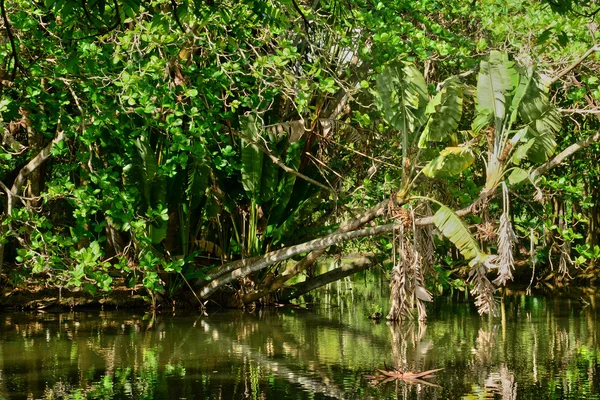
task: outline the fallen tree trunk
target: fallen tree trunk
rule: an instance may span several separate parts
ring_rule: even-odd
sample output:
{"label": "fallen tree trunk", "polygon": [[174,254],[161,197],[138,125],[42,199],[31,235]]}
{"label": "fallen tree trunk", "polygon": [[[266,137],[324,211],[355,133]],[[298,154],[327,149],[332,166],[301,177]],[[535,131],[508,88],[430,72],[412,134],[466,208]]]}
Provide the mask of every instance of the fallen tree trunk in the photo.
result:
{"label": "fallen tree trunk", "polygon": [[356,273],[370,268],[378,262],[378,258],[374,255],[370,255],[361,257],[353,262],[334,269],[318,276],[285,288],[285,291],[279,300],[288,301],[297,298],[311,291]]}
{"label": "fallen tree trunk", "polygon": [[[249,304],[254,302],[283,287],[284,284],[293,277],[304,271],[323,255],[329,246],[312,250],[311,252],[299,262],[292,267],[285,270],[282,274],[267,285],[245,294],[241,299],[243,304]],[[344,223],[334,234],[348,232],[358,229],[378,217],[384,215],[388,207],[389,201],[390,200],[386,199],[375,205],[359,216]]]}
{"label": "fallen tree trunk", "polygon": [[[221,275],[204,286],[197,292],[197,296],[202,299],[206,299],[215,292],[222,286],[236,279],[241,278],[265,268],[273,264],[290,258],[294,256],[305,252],[327,248],[335,244],[341,243],[347,240],[387,233],[399,228],[402,222],[396,222],[389,224],[342,233],[336,233],[304,243],[271,252],[259,258],[256,262],[250,263],[225,275]],[[433,217],[426,217],[414,221],[415,225],[427,225],[433,223]],[[470,206],[456,212],[457,215],[464,216],[470,213],[472,209],[472,204]]]}

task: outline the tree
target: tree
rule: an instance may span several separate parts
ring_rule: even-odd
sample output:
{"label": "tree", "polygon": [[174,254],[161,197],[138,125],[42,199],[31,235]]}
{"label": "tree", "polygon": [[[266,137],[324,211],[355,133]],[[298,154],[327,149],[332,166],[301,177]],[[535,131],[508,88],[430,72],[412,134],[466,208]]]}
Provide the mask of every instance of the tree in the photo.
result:
{"label": "tree", "polygon": [[[501,42],[498,27],[487,28],[482,21],[495,13],[493,3],[472,10],[471,2],[379,3],[301,2],[282,0],[233,2],[157,1],[150,4],[137,0],[32,2],[7,0],[1,2],[6,36],[1,52],[8,64],[3,67],[0,108],[4,130],[0,179],[3,195],[0,261],[4,280],[11,285],[38,284],[102,294],[117,286],[144,287],[150,302],[189,296],[189,287],[202,302],[220,291],[227,304],[246,304],[277,295],[291,279],[306,271],[332,245],[342,246],[344,240],[391,232],[398,251],[393,273],[395,299],[390,318],[399,318],[431,297],[426,288],[427,267],[432,265],[433,224],[472,262],[469,270],[483,308],[493,310],[492,285],[486,278],[486,268],[499,268],[498,284],[511,277],[513,241],[509,202],[518,182],[528,179],[539,186],[539,176],[551,167],[560,118],[538,66],[506,51],[486,50],[489,41]],[[501,242],[478,243],[459,218],[477,211],[478,217],[471,217],[490,238],[499,221]],[[402,221],[364,228],[381,217]],[[469,187],[460,200],[448,194],[457,187]],[[309,252],[303,259],[286,268],[282,261]],[[533,10],[547,17],[550,11]]]}

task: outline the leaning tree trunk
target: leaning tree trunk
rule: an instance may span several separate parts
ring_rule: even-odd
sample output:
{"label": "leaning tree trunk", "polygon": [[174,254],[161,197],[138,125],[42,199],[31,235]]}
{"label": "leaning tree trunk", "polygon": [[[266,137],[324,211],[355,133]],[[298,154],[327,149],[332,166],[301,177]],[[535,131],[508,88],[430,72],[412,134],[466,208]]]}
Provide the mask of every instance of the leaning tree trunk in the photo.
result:
{"label": "leaning tree trunk", "polygon": [[281,301],[288,301],[299,297],[311,291],[361,271],[368,269],[377,263],[377,257],[374,255],[370,255],[361,257],[346,265],[344,265],[310,279],[285,288],[286,289],[280,298]]}
{"label": "leaning tree trunk", "polygon": [[[249,304],[255,302],[264,297],[281,289],[286,282],[295,276],[304,271],[314,263],[320,257],[325,253],[328,247],[323,247],[311,251],[306,257],[292,267],[284,271],[279,277],[272,280],[269,284],[255,290],[244,295],[241,299],[243,304]],[[343,233],[353,231],[363,226],[378,217],[384,215],[390,200],[384,200],[371,208],[359,216],[344,223],[334,234]]]}

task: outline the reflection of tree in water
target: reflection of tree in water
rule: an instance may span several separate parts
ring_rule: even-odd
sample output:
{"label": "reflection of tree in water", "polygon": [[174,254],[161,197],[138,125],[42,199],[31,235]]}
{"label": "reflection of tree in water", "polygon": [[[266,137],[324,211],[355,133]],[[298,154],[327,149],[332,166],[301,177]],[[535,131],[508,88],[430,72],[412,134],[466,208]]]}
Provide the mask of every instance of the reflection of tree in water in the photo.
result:
{"label": "reflection of tree in water", "polygon": [[498,325],[494,325],[493,327],[488,329],[482,328],[479,329],[475,347],[471,351],[473,355],[473,360],[479,367],[485,367],[493,364],[495,356],[495,350],[498,345],[497,336]]}
{"label": "reflection of tree in water", "polygon": [[499,325],[495,324],[486,328],[482,327],[479,329],[474,348],[471,351],[473,355],[472,362],[472,368],[478,376],[478,383],[474,385],[472,393],[464,397],[469,398],[499,398],[503,400],[515,400],[517,395],[517,386],[514,373],[503,363],[497,364],[498,360],[498,349],[502,349],[505,345],[504,340],[498,335]]}
{"label": "reflection of tree in water", "polygon": [[[388,322],[392,340],[391,345],[393,361],[393,368],[399,371],[416,373],[437,368],[435,361],[429,362],[428,357],[428,353],[433,348],[433,343],[431,339],[425,339],[427,327],[426,323],[421,320],[405,320],[401,322]],[[433,384],[429,385],[427,381],[422,383],[418,381],[408,381],[400,379],[393,380],[393,389],[397,398],[404,398],[415,397],[418,399],[426,399],[437,398],[439,393],[437,385]],[[388,381],[388,386],[392,384]]]}
{"label": "reflection of tree in water", "polygon": [[[448,314],[423,324],[415,320],[397,324],[374,324],[365,319],[340,318],[337,307],[315,312],[288,309],[251,315],[240,313],[194,318],[174,318],[158,313],[156,317],[90,313],[60,314],[0,314],[0,397],[26,396],[31,392],[34,398],[66,398],[76,392],[88,397],[123,398],[130,392],[134,398],[157,398],[161,394],[191,398],[282,398],[286,392],[300,398],[403,398],[412,399],[487,398],[510,399],[528,397],[535,391],[543,398],[589,398],[599,392],[598,312],[590,306],[580,311],[571,303],[523,300],[507,302],[502,311],[506,318],[486,320],[473,315],[458,302],[447,305]],[[373,387],[362,377],[384,367],[384,362],[390,367],[415,372],[444,367],[431,382],[443,387],[437,388],[398,381]]]}
{"label": "reflection of tree in water", "polygon": [[392,339],[392,355],[395,368],[404,371],[411,371],[415,372],[434,368],[434,366],[425,367],[425,357],[432,344],[432,340],[424,340],[427,328],[426,323],[422,321],[407,320],[401,323],[389,322],[388,324],[390,328]]}

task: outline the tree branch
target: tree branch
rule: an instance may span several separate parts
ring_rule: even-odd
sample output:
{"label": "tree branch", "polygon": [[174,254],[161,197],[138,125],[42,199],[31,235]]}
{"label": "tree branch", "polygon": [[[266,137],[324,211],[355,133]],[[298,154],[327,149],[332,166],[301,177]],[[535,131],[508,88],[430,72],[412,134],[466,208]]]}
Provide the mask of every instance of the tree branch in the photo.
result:
{"label": "tree branch", "polygon": [[560,108],[557,110],[564,113],[573,114],[600,114],[600,109],[565,109]]}
{"label": "tree branch", "polygon": [[541,175],[545,173],[549,170],[559,165],[567,158],[571,156],[576,152],[596,142],[600,142],[600,132],[597,132],[596,134],[584,140],[571,145],[564,150],[553,158],[545,163],[539,166],[534,172],[535,176]]}
{"label": "tree branch", "polygon": [[559,80],[574,69],[580,64],[584,61],[592,54],[597,51],[600,51],[600,45],[596,45],[594,46],[584,53],[584,55],[577,60],[571,65],[565,69],[553,78],[551,80],[549,84],[549,86],[553,84]]}
{"label": "tree branch", "polygon": [[25,183],[27,176],[40,167],[42,163],[48,159],[51,155],[51,152],[54,145],[63,140],[65,136],[64,131],[59,128],[56,137],[47,145],[30,161],[21,169],[12,186],[11,191],[12,195],[14,196],[18,195],[19,192]]}
{"label": "tree branch", "polygon": [[[323,249],[343,242],[349,240],[391,232],[401,226],[401,222],[394,223],[340,233],[337,232],[324,237],[300,244],[274,251],[266,254],[240,268],[236,268],[230,273],[224,274],[220,274],[219,278],[213,280],[199,290],[198,295],[201,299],[206,299],[215,292],[223,285],[237,279],[258,271],[276,263],[290,258],[294,256],[305,252]],[[425,217],[415,221],[415,225],[426,225],[433,224],[433,217]],[[473,204],[455,213],[461,217],[471,213],[477,200]]]}
{"label": "tree branch", "polygon": [[253,145],[270,158],[272,162],[288,173],[306,181],[323,189],[333,194],[337,199],[337,194],[335,190],[305,175],[289,167],[283,163],[280,159],[275,156],[267,149],[259,144],[255,141],[234,130],[232,130],[235,135],[239,137]]}
{"label": "tree branch", "polygon": [[[286,282],[306,269],[325,253],[327,247],[314,250],[292,267],[287,269],[278,277],[269,284],[259,289],[245,294],[241,299],[242,303],[247,304],[252,303],[269,294],[281,288]],[[375,205],[359,216],[344,223],[335,233],[340,233],[352,231],[357,229],[376,218],[383,215],[387,209],[389,202],[388,198]]]}
{"label": "tree branch", "polygon": [[0,0],[0,10],[5,27],[6,32],[8,37],[11,44],[11,49],[14,62],[13,70],[11,76],[11,80],[14,81],[16,74],[17,69],[21,69],[24,75],[26,72],[21,64],[19,59],[16,45],[14,36],[10,27],[10,23],[7,17],[5,6],[5,0]]}

